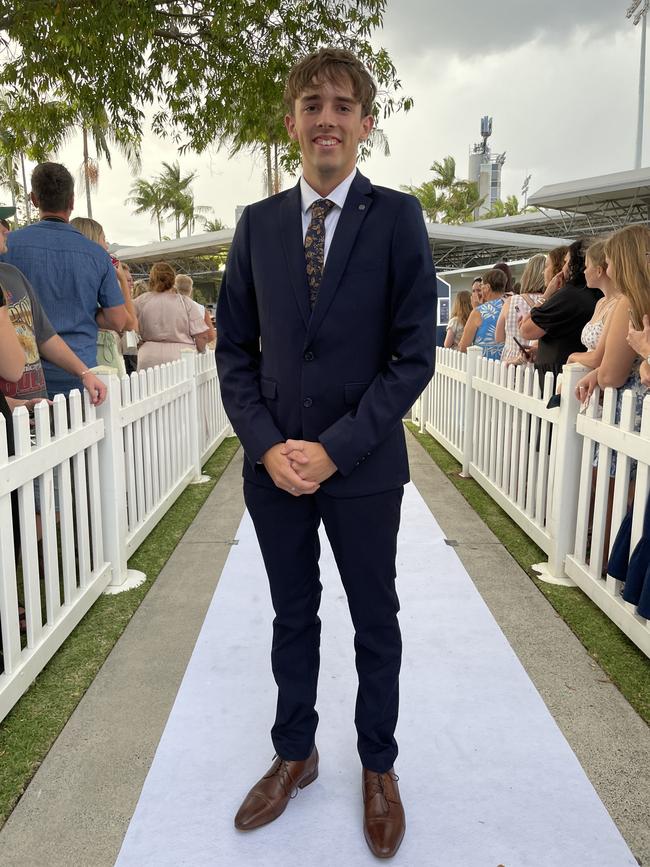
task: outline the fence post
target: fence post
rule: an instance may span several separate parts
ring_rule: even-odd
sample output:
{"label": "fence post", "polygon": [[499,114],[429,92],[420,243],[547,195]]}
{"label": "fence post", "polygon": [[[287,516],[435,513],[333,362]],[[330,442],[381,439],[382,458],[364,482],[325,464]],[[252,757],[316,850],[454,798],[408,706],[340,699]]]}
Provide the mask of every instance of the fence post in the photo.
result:
{"label": "fence post", "polygon": [[127,509],[124,452],[119,414],[121,407],[120,383],[114,369],[109,367],[99,367],[92,369],[107,387],[106,399],[96,410],[97,417],[104,422],[104,436],[98,445],[100,493],[103,524],[104,555],[111,565],[111,579],[104,593],[115,594],[137,587],[146,580],[146,573],[127,568],[126,542],[127,532]]}
{"label": "fence post", "polygon": [[183,350],[181,354],[184,364],[184,369],[190,383],[189,402],[189,414],[188,425],[189,429],[191,462],[194,468],[194,475],[189,484],[199,484],[211,481],[211,477],[202,473],[201,459],[200,426],[197,380],[198,373],[197,354],[194,350],[187,351]]}
{"label": "fence post", "polygon": [[[431,392],[435,376],[435,371],[431,379],[427,384],[419,399],[419,430],[421,434],[425,432],[426,420],[428,416],[431,397]],[[436,348],[436,356],[438,352],[438,348]]]}
{"label": "fence post", "polygon": [[482,348],[473,346],[467,350],[467,360],[464,402],[464,432],[461,478],[470,478],[470,466],[473,456],[473,433],[474,411],[474,401],[473,378],[476,374],[479,360],[482,356]]}
{"label": "fence post", "polygon": [[575,587],[575,582],[566,576],[564,568],[566,556],[573,551],[575,541],[582,447],[582,439],[575,429],[579,410],[579,403],[575,395],[575,387],[578,381],[585,373],[585,368],[577,363],[563,366],[561,399],[558,422],[555,429],[551,455],[555,455],[554,476],[549,532],[551,545],[548,562],[532,566],[544,582]]}

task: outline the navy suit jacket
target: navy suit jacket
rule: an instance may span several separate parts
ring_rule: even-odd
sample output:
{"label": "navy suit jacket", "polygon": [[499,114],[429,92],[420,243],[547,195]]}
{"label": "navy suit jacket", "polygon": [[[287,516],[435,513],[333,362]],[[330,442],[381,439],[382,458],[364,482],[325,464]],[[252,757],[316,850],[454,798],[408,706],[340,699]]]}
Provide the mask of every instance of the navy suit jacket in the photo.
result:
{"label": "navy suit jacket", "polygon": [[255,484],[274,486],[259,460],[268,448],[289,438],[320,441],[339,470],[321,485],[322,492],[338,497],[361,496],[397,488],[410,480],[402,419],[433,374],[437,302],[435,272],[420,204],[413,196],[373,185],[357,171],[349,191],[330,246],[316,304],[311,312],[303,243],[300,185],[247,207],[240,218],[231,247],[217,307],[217,364],[224,406],[245,451],[244,477]]}

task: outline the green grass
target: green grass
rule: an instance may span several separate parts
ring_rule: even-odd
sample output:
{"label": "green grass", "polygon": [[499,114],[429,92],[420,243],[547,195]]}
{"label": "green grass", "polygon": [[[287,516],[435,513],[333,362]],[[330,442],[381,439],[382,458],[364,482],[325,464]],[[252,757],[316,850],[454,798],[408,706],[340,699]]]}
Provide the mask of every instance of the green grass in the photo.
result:
{"label": "green grass", "polygon": [[146,572],[147,580],[139,587],[115,596],[101,596],[38,677],[27,693],[23,696],[0,725],[0,826],[3,824],[145,596],[237,450],[240,442],[234,437],[224,441],[202,469],[213,478],[209,483],[188,486],[128,562],[129,567]]}
{"label": "green grass", "polygon": [[491,498],[475,480],[459,477],[460,465],[430,434],[420,434],[418,426],[407,422],[407,427],[451,482],[461,493],[531,579],[640,716],[650,725],[650,661],[580,589],[553,585],[540,581],[531,565],[547,560],[545,554],[525,533]]}

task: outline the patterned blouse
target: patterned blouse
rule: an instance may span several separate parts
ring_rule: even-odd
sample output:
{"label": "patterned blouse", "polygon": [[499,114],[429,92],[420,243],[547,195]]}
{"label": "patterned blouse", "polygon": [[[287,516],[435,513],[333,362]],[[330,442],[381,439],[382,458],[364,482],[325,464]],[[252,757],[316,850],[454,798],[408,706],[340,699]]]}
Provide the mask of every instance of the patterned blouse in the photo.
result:
{"label": "patterned blouse", "polygon": [[495,333],[496,327],[504,302],[504,298],[498,298],[486,302],[480,305],[476,308],[482,317],[482,321],[475,334],[473,345],[481,347],[484,358],[500,360],[504,347],[504,343],[496,341]]}
{"label": "patterned blouse", "polygon": [[504,348],[501,357],[502,361],[520,357],[521,351],[514,339],[515,337],[525,346],[531,346],[533,341],[524,339],[519,332],[519,324],[541,297],[541,292],[511,296],[505,323],[505,331],[506,335]]}
{"label": "patterned blouse", "polygon": [[453,333],[453,344],[450,348],[457,349],[461,339],[464,330],[464,326],[457,317],[454,316],[450,319],[446,329],[448,333],[451,329]]}

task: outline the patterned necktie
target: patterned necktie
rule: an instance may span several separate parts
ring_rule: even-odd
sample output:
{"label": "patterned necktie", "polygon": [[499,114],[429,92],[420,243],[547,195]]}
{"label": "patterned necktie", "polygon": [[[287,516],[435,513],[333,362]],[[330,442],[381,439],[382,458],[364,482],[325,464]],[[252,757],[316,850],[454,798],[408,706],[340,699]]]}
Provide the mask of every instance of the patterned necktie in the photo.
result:
{"label": "patterned necktie", "polygon": [[312,310],[316,301],[322,277],[324,265],[325,219],[330,210],[334,207],[335,203],[327,199],[318,199],[311,206],[312,215],[304,241],[307,277],[309,286],[309,299]]}

